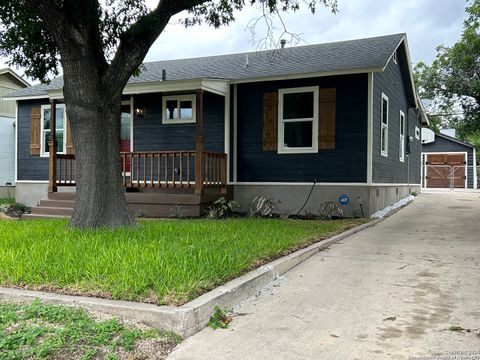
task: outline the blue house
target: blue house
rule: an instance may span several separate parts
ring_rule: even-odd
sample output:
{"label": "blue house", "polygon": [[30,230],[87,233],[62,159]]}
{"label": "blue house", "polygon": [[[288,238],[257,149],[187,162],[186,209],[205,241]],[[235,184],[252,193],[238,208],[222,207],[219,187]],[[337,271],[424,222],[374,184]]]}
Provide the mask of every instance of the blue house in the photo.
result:
{"label": "blue house", "polygon": [[[421,153],[420,130],[424,114],[419,106],[413,80],[406,34],[396,34],[372,38],[254,52],[146,63],[140,75],[131,78],[123,92],[121,131],[122,172],[128,201],[132,209],[153,216],[164,216],[177,203],[187,215],[198,216],[210,202],[222,195],[232,196],[245,209],[257,195],[281,200],[281,212],[297,213],[300,209],[318,213],[320,203],[346,195],[350,200],[346,208],[347,214],[358,210],[358,201],[368,215],[391,204],[413,192],[419,192],[421,185]],[[33,214],[68,214],[74,201],[75,157],[63,100],[61,76],[47,85],[35,85],[8,96],[17,103],[17,201],[32,205],[40,204]],[[53,122],[56,136],[52,142]]]}

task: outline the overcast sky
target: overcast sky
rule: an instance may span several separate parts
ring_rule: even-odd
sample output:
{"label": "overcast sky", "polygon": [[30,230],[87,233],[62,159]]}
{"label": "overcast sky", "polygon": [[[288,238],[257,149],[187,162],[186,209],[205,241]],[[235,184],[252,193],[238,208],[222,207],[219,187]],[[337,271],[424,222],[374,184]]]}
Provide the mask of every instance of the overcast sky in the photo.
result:
{"label": "overcast sky", "polygon": [[[435,48],[440,44],[451,45],[459,39],[465,17],[466,2],[462,0],[396,0],[392,1],[378,0],[338,0],[339,10],[338,14],[333,14],[327,9],[319,7],[317,12],[314,16],[305,9],[297,13],[283,16],[289,31],[300,34],[303,40],[302,44],[311,44],[352,39],[396,33],[407,33],[413,63],[423,60],[429,62],[435,57]],[[256,50],[256,45],[251,44],[251,34],[246,28],[251,19],[259,16],[258,9],[248,8],[238,15],[235,23],[228,27],[217,30],[204,26],[188,29],[176,24],[170,24],[159,38],[148,54],[147,61],[219,54]],[[266,32],[259,28],[259,36]]]}
{"label": "overcast sky", "polygon": [[[379,0],[338,0],[339,10],[337,14],[332,14],[329,9],[319,7],[315,16],[304,9],[294,14],[282,15],[290,32],[300,34],[303,40],[300,44],[312,44],[407,32],[413,64],[421,60],[429,62],[435,57],[435,48],[440,44],[450,46],[460,38],[467,2],[463,0],[395,0],[391,1]],[[246,28],[250,20],[259,16],[259,10],[248,6],[241,13],[237,14],[235,23],[217,30],[206,26],[198,26],[186,29],[181,25],[175,23],[177,19],[173,19],[148,53],[146,61],[213,55],[256,50],[258,46],[251,43],[252,35]],[[260,27],[256,30],[259,37],[266,32]],[[156,0],[147,0],[149,4]]]}

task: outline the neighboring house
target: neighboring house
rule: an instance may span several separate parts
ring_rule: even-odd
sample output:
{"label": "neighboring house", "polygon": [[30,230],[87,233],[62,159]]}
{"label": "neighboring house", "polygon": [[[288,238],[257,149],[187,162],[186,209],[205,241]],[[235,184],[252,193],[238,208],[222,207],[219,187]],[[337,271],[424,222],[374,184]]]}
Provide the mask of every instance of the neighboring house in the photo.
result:
{"label": "neighboring house", "polygon": [[476,157],[476,152],[475,147],[471,144],[457,139],[444,133],[434,133],[432,130],[424,128],[422,131],[422,187],[427,188],[431,188],[450,189],[454,188],[469,189],[476,189],[478,186],[477,180]]}
{"label": "neighboring house", "polygon": [[[10,196],[14,197],[14,189],[11,187],[15,185],[15,110],[15,104],[10,101],[0,101],[0,197]],[[0,97],[8,94],[16,90],[29,86],[29,83],[27,82],[10,69],[0,69]]]}
{"label": "neighboring house", "polygon": [[[346,207],[347,213],[360,212],[358,204],[360,197],[366,215],[393,203],[413,192],[420,192],[421,150],[420,131],[423,114],[419,107],[413,82],[409,51],[405,33],[372,38],[256,52],[145,63],[140,76],[131,78],[124,90],[121,124],[121,144],[123,173],[128,202],[132,208],[148,215],[165,215],[177,203],[188,215],[199,215],[208,203],[226,193],[240,203],[244,210],[257,195],[281,200],[281,212],[298,213],[313,188],[304,210],[318,213],[320,203],[347,195],[351,201]],[[73,196],[53,193],[74,184],[74,153],[63,103],[62,78],[57,78],[48,85],[36,85],[12,94],[9,98],[16,101],[18,112],[17,196],[31,206],[48,197],[73,201]],[[58,155],[49,153],[50,115],[55,108]],[[49,179],[49,155],[56,164]],[[55,206],[42,201],[42,207]],[[58,209],[49,213],[64,214]],[[39,209],[38,214],[49,212]]]}

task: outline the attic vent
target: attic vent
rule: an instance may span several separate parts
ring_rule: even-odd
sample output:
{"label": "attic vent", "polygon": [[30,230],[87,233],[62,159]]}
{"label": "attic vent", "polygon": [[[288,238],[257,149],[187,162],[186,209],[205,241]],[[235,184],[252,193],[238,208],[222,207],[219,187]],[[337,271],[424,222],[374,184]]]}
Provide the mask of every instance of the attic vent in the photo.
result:
{"label": "attic vent", "polygon": [[249,59],[249,54],[246,54],[245,58],[245,62],[244,67],[246,68],[250,66]]}
{"label": "attic vent", "polygon": [[280,41],[281,49],[284,49],[286,45],[287,41],[285,39],[281,39]]}
{"label": "attic vent", "polygon": [[167,76],[167,74],[166,69],[162,69],[162,81],[165,81]]}

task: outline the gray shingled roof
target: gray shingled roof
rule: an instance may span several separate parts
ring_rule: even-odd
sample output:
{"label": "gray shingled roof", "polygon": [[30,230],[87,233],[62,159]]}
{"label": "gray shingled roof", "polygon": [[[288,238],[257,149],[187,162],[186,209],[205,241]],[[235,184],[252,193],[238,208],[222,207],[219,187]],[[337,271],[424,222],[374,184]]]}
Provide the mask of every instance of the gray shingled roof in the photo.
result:
{"label": "gray shingled roof", "polygon": [[[294,47],[284,49],[193,58],[160,61],[145,63],[145,68],[138,77],[132,77],[128,83],[146,83],[162,80],[162,69],[166,70],[168,80],[211,79],[222,79],[237,80],[290,75],[379,68],[383,68],[405,35],[404,33],[385,36],[346,41]],[[49,90],[61,89],[63,85],[63,80],[60,76],[47,85],[37,85],[11,93],[8,97],[40,96],[45,94]],[[248,57],[248,66],[245,65]]]}

